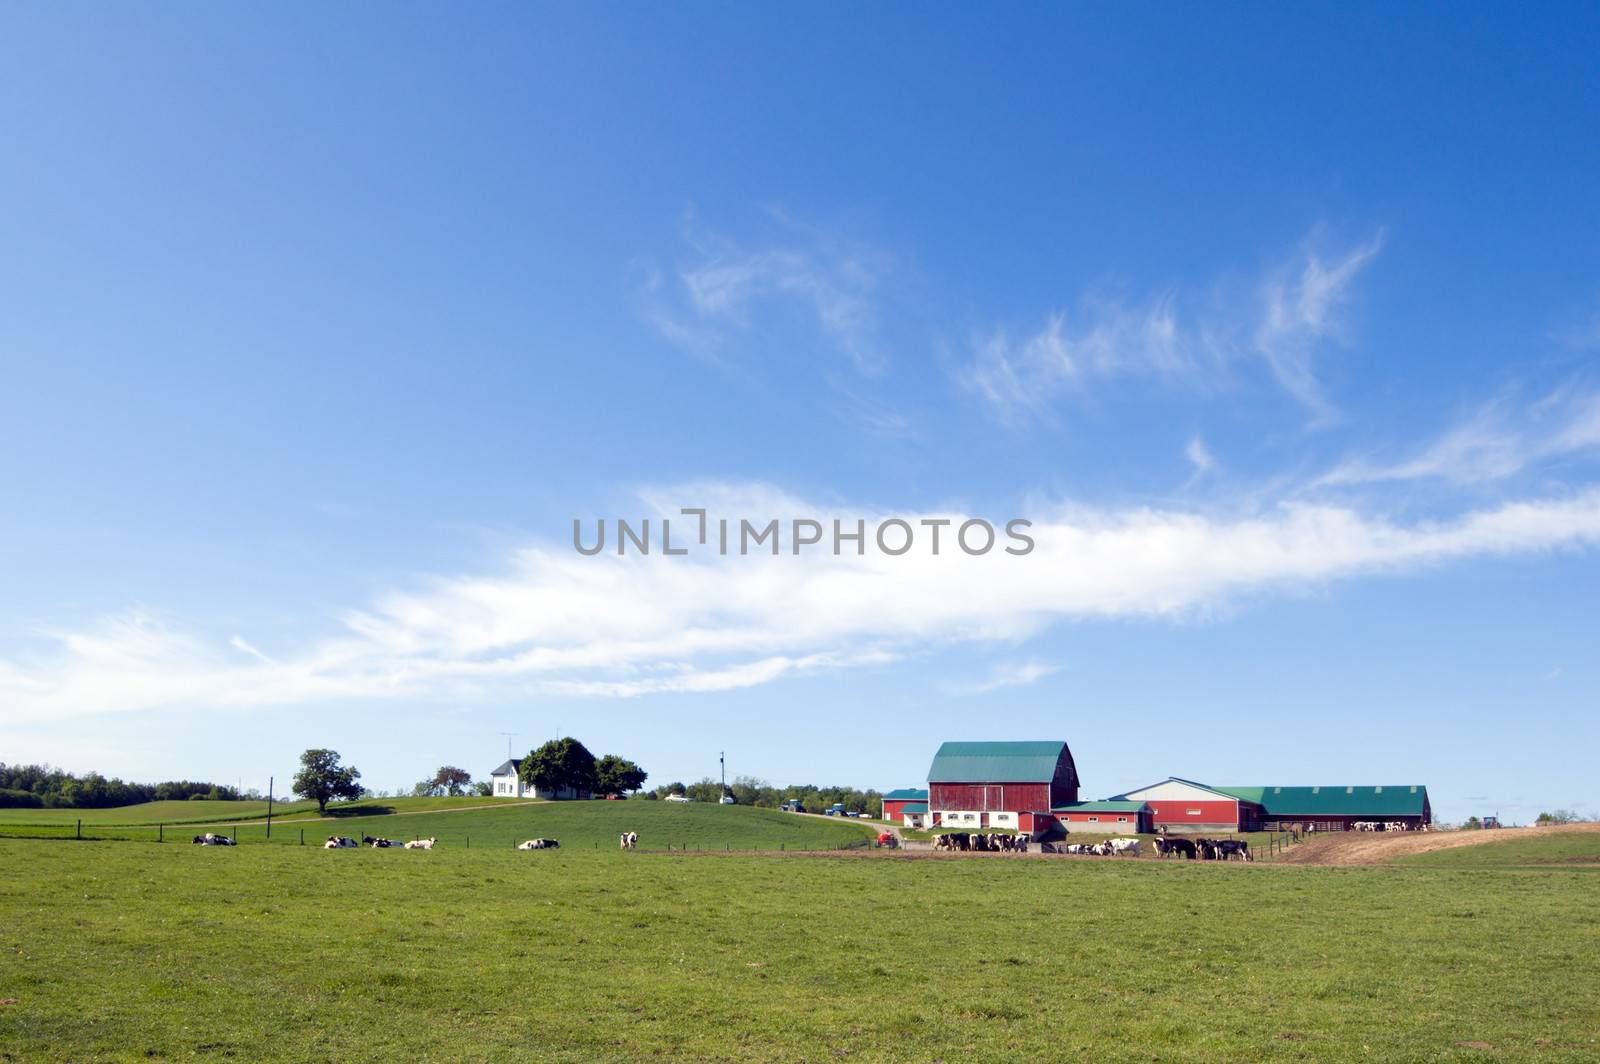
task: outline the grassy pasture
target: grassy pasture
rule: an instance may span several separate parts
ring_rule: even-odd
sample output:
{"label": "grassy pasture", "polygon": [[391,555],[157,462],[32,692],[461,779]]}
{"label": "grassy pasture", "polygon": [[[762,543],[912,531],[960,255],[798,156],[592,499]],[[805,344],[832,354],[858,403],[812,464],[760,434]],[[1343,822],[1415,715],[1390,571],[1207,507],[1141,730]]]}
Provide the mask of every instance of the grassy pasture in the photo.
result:
{"label": "grassy pasture", "polygon": [[1594,1060],[1600,1046],[1600,894],[1586,871],[1404,867],[1333,869],[1226,864],[844,855],[825,857],[629,854],[577,846],[538,854],[475,846],[423,853],[280,846],[202,847],[0,840],[0,1000],[0,1061],[191,1059],[524,1061],[733,1060],[1037,1061],[1042,1059],[1244,1061]]}
{"label": "grassy pasture", "polygon": [[[487,799],[402,799],[376,802],[370,809],[393,807],[395,814],[341,816],[335,820],[275,819],[270,840],[263,820],[167,826],[165,840],[184,844],[199,830],[213,828],[237,837],[240,845],[297,845],[303,829],[306,845],[319,844],[330,835],[371,835],[400,840],[435,836],[442,846],[452,848],[510,848],[523,839],[539,836],[556,838],[567,848],[609,849],[617,846],[617,835],[626,829],[640,833],[640,848],[723,850],[831,849],[868,840],[876,830],[857,821],[824,819],[746,807],[642,801],[521,802]],[[92,822],[85,816],[84,838],[155,841],[158,833],[153,826]],[[0,836],[27,838],[72,838],[74,823],[0,825]]]}
{"label": "grassy pasture", "polygon": [[[268,805],[265,801],[195,801],[161,801],[101,809],[76,809],[68,808],[34,809],[0,808],[0,834],[8,827],[40,825],[73,825],[81,819],[86,826],[139,826],[230,823],[266,818]],[[519,801],[514,799],[471,797],[425,797],[415,798],[378,799],[333,803],[327,812],[333,817],[377,815],[385,812],[413,812],[494,805]],[[308,801],[286,801],[279,799],[272,806],[273,819],[317,818],[316,803]]]}
{"label": "grassy pasture", "polygon": [[1600,869],[1600,831],[1546,834],[1510,829],[1497,833],[1501,836],[1481,845],[1439,850],[1400,858],[1398,863],[1447,868],[1541,867],[1548,866]]}

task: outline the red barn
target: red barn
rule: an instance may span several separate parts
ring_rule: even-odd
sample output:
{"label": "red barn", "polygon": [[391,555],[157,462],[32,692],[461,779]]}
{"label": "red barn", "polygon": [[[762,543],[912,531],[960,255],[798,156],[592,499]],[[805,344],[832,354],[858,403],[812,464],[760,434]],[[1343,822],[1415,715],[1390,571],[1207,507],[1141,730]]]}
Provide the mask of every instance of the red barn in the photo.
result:
{"label": "red barn", "polygon": [[1027,741],[1023,742],[946,742],[940,747],[929,770],[928,807],[934,824],[959,828],[1006,828],[1027,830],[1033,826],[1033,815],[1078,801],[1079,778],[1067,743],[1058,741]]}
{"label": "red barn", "polygon": [[926,813],[929,793],[926,789],[902,788],[887,792],[883,797],[882,819],[899,822],[907,812]]}
{"label": "red barn", "polygon": [[1218,831],[1251,831],[1256,829],[1262,807],[1257,804],[1193,781],[1174,778],[1116,796],[1116,800],[1142,801],[1148,805],[1153,826],[1173,830]]}

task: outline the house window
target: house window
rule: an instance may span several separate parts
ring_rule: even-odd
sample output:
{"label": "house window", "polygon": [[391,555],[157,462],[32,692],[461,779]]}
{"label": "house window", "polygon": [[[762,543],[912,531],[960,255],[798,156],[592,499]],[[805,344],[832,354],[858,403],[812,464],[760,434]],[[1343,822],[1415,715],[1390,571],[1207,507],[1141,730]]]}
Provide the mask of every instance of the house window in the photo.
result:
{"label": "house window", "polygon": [[1186,815],[1193,816],[1198,816],[1203,815],[1203,809],[1193,808],[1191,809],[1186,809]]}
{"label": "house window", "polygon": [[1128,818],[1124,816],[1120,816],[1116,819],[1118,823],[1128,823]]}
{"label": "house window", "polygon": [[1087,817],[1087,822],[1093,823],[1097,823],[1099,820],[1098,816],[1091,816],[1093,815]]}

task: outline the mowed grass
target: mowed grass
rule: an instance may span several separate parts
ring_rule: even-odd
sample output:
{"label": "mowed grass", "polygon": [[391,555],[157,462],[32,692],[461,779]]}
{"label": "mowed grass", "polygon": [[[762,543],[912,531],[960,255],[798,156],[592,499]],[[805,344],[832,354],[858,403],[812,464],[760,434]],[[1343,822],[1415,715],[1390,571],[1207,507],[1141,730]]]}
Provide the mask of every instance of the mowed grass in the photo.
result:
{"label": "mowed grass", "polygon": [[[266,818],[268,802],[247,800],[231,801],[194,800],[190,801],[161,801],[101,809],[54,808],[50,809],[0,808],[0,834],[9,827],[36,826],[74,827],[81,820],[86,827],[139,826],[230,823]],[[426,797],[420,798],[371,799],[335,803],[328,808],[330,817],[366,816],[392,812],[408,812],[477,807],[516,802],[516,799],[471,797]],[[317,819],[317,804],[307,801],[285,801],[281,799],[272,804],[273,819]]]}
{"label": "mowed grass", "polygon": [[1600,895],[1587,872],[1415,868],[1322,868],[972,856],[925,859],[886,853],[821,857],[623,853],[577,847],[530,853],[478,846],[425,852],[0,840],[0,1000],[0,1060],[573,1061],[684,1060],[1102,1061],[1593,1060],[1600,1049]]}
{"label": "mowed grass", "polygon": [[1600,869],[1600,831],[1543,834],[1531,831],[1503,830],[1492,842],[1435,851],[1399,858],[1402,864],[1464,869],[1473,868],[1555,866]]}
{"label": "mowed grass", "polygon": [[[555,838],[568,848],[616,848],[621,831],[637,831],[642,849],[752,850],[829,849],[869,843],[877,829],[853,820],[822,819],[747,807],[649,801],[521,802],[487,799],[452,800],[476,804],[447,806],[421,804],[453,801],[446,798],[379,802],[369,810],[393,807],[397,812],[380,815],[342,815],[335,820],[275,819],[269,838],[264,820],[169,826],[162,835],[170,843],[185,844],[201,830],[217,830],[237,838],[241,846],[272,845],[319,845],[330,835],[386,837],[396,841],[435,837],[442,848],[513,848],[518,841],[534,837]],[[85,820],[84,838],[154,841],[159,833],[153,825],[92,824]],[[0,825],[0,835],[27,838],[72,838],[76,827],[70,824]]]}

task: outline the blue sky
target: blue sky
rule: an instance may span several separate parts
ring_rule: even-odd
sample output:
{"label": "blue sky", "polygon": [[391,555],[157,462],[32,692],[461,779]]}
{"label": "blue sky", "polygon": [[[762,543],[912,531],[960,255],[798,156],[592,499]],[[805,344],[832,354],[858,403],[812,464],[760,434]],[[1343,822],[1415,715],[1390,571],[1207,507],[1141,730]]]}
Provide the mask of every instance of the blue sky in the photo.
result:
{"label": "blue sky", "polygon": [[[1482,5],[1441,12],[1355,6],[1177,12],[873,8],[480,6],[466,12],[356,4],[336,9],[10,6],[0,20],[0,700],[0,757],[136,777],[285,778],[305,746],[335,746],[377,787],[403,787],[446,760],[478,772],[558,731],[638,758],[658,782],[729,770],[784,781],[915,784],[943,738],[1067,738],[1092,797],[1174,774],[1221,784],[1427,782],[1441,816],[1595,807],[1600,501],[1600,103],[1590,77],[1600,14],[1572,7],[1545,21]],[[582,558],[570,548],[571,521],[671,515],[688,505],[736,518],[1031,518],[1040,548],[1025,558]]]}

